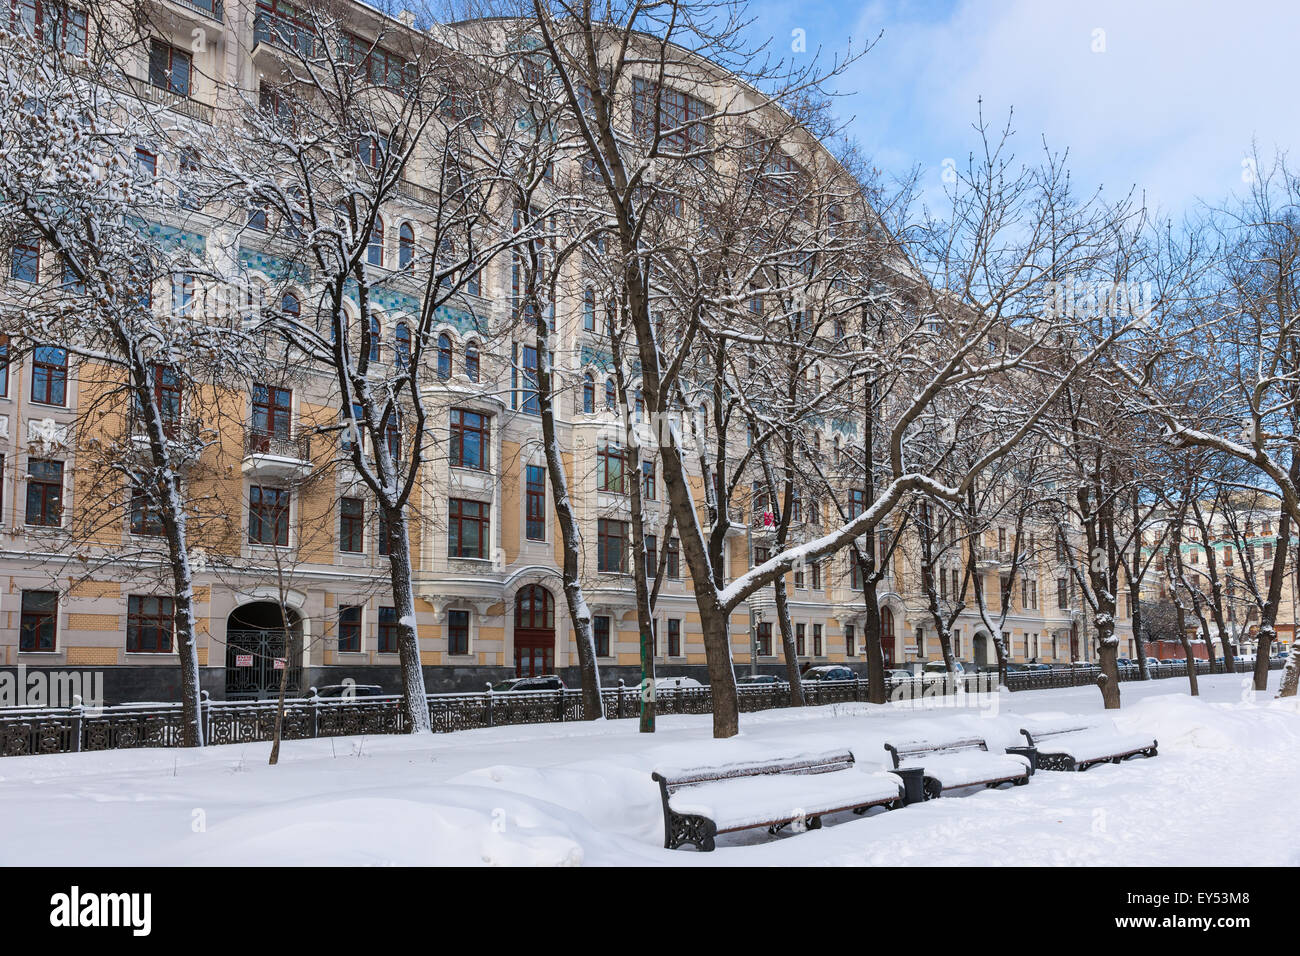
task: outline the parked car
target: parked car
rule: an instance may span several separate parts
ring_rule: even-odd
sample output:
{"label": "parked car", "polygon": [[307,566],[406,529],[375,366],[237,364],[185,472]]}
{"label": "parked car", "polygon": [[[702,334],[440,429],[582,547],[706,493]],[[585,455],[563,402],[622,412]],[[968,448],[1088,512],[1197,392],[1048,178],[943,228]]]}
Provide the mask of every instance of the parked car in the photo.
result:
{"label": "parked car", "polygon": [[556,675],[538,675],[530,677],[520,677],[504,680],[492,686],[493,692],[564,690],[565,686],[561,678]]}
{"label": "parked car", "polygon": [[815,667],[811,667],[801,675],[801,679],[806,682],[812,681],[819,682],[828,681],[855,680],[857,675],[850,669],[841,665],[823,665]]}
{"label": "parked car", "polygon": [[1162,663],[1159,659],[1152,657],[1146,658],[1146,663],[1149,668],[1154,667],[1158,667]]}
{"label": "parked car", "polygon": [[909,670],[893,668],[895,669],[885,669],[885,680],[904,681],[915,679],[915,675]]}
{"label": "parked car", "polygon": [[773,675],[767,674],[755,674],[753,675],[747,675],[737,678],[737,684],[746,686],[763,685],[770,685],[783,683],[783,680]]}
{"label": "parked car", "polygon": [[695,679],[689,677],[680,676],[676,677],[655,677],[655,686],[656,692],[667,689],[670,690],[676,689],[699,688],[703,687],[702,683]]}
{"label": "parked car", "polygon": [[[316,696],[322,699],[339,699],[382,696],[386,693],[380,685],[366,684],[345,684],[328,685],[317,689]],[[310,698],[312,693],[308,692],[305,696]]]}
{"label": "parked car", "polygon": [[[926,662],[924,666],[924,673],[929,674],[940,674],[948,672],[944,660]],[[954,661],[956,673],[964,673],[966,669],[961,661]]]}

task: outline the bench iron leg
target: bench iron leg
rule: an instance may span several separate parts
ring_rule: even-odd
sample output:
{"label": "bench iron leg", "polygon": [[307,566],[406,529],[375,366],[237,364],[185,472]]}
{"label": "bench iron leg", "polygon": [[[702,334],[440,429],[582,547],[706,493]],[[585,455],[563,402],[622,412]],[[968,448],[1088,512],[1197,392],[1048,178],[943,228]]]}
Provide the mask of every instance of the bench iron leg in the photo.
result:
{"label": "bench iron leg", "polygon": [[700,851],[709,852],[715,848],[716,824],[711,820],[703,816],[678,814],[670,812],[666,817],[665,838],[665,848],[674,849],[688,843],[695,845]]}

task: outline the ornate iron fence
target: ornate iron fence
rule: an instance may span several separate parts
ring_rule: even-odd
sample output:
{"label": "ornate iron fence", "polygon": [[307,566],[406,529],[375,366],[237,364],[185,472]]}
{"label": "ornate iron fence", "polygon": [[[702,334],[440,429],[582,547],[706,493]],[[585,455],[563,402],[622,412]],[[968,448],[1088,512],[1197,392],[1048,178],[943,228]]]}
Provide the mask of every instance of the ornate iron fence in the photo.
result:
{"label": "ornate iron fence", "polygon": [[[122,705],[102,708],[0,708],[0,756],[10,756],[150,747],[180,747],[183,737],[180,703]],[[440,694],[427,696],[433,730],[442,733],[510,725],[583,720],[584,712],[580,690]],[[394,696],[352,698],[297,698],[286,700],[282,735],[284,739],[407,733],[410,724],[402,697]],[[205,692],[201,710],[206,740],[213,744],[248,743],[273,739],[277,701],[210,701]],[[958,675],[928,674],[886,682],[893,699],[904,699],[964,692],[993,692],[996,688],[995,673]],[[1008,674],[1007,687],[1013,691],[1087,685],[1096,681],[1096,667],[1068,667],[1037,671],[1019,671]],[[704,686],[656,690],[658,715],[711,713],[711,688]],[[804,689],[806,704],[815,705],[865,701],[868,682],[861,680],[806,682]],[[747,713],[790,706],[790,685],[778,683],[739,686],[739,710]],[[602,711],[608,719],[633,718],[641,712],[640,687],[620,684],[602,690]],[[1185,661],[1160,665],[1156,677],[1186,677]],[[1138,679],[1137,668],[1121,671],[1121,681]],[[1198,674],[1210,674],[1209,662],[1198,662]],[[1270,669],[1281,669],[1282,661],[1270,661]],[[1249,673],[1246,665],[1238,665],[1238,673]]]}

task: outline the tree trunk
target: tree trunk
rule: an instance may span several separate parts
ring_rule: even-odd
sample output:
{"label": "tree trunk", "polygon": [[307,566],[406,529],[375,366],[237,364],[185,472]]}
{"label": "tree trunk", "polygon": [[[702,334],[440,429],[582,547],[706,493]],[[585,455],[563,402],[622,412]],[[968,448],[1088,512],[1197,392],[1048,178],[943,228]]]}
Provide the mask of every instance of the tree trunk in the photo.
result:
{"label": "tree trunk", "polygon": [[1297,695],[1297,688],[1300,684],[1300,644],[1294,640],[1283,672],[1277,697],[1282,698],[1293,697]]}
{"label": "tree trunk", "polygon": [[391,585],[397,622],[398,653],[402,676],[403,695],[407,707],[411,733],[433,733],[420,654],[414,604],[411,560],[407,517],[405,509],[385,507],[384,514],[389,533],[389,558]]}
{"label": "tree trunk", "polygon": [[[877,584],[874,573],[874,561],[869,562],[855,543],[851,551],[851,559],[857,563],[863,583],[863,594],[865,615],[863,630],[864,649],[867,665],[867,701],[871,703],[884,703],[888,700],[884,676],[883,639],[881,632],[881,617],[877,594]],[[874,534],[868,536],[869,546],[874,548]]]}
{"label": "tree trunk", "polygon": [[1268,672],[1268,661],[1276,634],[1276,620],[1280,606],[1282,586],[1285,580],[1287,557],[1290,547],[1290,516],[1284,507],[1278,516],[1278,529],[1271,571],[1272,575],[1266,601],[1261,613],[1260,625],[1257,631],[1257,645],[1254,669],[1254,690],[1261,691],[1267,690]]}
{"label": "tree trunk", "polygon": [[[1128,588],[1130,613],[1134,638],[1134,643],[1140,679],[1144,681],[1152,679],[1147,662],[1147,655],[1141,630],[1142,625],[1140,591],[1140,580],[1136,580],[1135,575],[1128,575],[1130,583]],[[1133,549],[1140,555],[1140,548],[1136,542]]]}
{"label": "tree trunk", "polygon": [[1107,621],[1096,620],[1098,631],[1098,652],[1101,671],[1098,677],[1098,685],[1102,695],[1105,709],[1118,709],[1121,705],[1121,699],[1117,661],[1118,655],[1118,644],[1114,634],[1114,623],[1112,618]]}
{"label": "tree trunk", "polygon": [[801,674],[793,628],[790,617],[784,577],[780,577],[774,582],[775,608],[781,633],[784,659],[786,668],[786,679],[790,686],[790,706],[800,707],[806,703],[802,691]]}
{"label": "tree trunk", "polygon": [[1176,624],[1179,634],[1179,638],[1184,650],[1189,682],[1189,691],[1192,696],[1199,696],[1199,689],[1196,662],[1191,643],[1187,636],[1185,622],[1185,611],[1181,601],[1175,601]]}
{"label": "tree trunk", "polygon": [[[563,546],[562,584],[578,657],[584,720],[594,720],[603,717],[600,678],[597,664],[592,615],[580,579],[581,536],[577,517],[571,503],[566,475],[557,440],[554,411],[554,391],[545,313],[536,329],[536,345],[538,353],[537,392],[543,435],[543,446],[553,503]],[[639,475],[639,470],[629,477],[634,483]],[[641,690],[643,699],[648,689],[643,686]]]}

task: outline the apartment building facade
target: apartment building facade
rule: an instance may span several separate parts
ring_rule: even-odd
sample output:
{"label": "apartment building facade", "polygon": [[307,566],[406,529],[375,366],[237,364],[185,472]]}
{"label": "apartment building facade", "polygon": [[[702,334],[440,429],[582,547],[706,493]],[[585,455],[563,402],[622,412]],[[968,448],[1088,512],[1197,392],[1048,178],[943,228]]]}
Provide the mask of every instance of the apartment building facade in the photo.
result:
{"label": "apartment building facade", "polygon": [[[185,470],[196,504],[196,612],[202,685],[217,699],[274,695],[286,673],[293,692],[349,681],[398,689],[396,621],[377,511],[344,455],[347,442],[329,374],[297,363],[269,361],[245,382],[172,395],[166,369],[159,367],[157,389],[179,429],[202,438]],[[529,336],[511,332],[513,264],[503,256],[437,314],[437,375],[426,395],[440,452],[429,459],[412,507],[417,629],[427,685],[431,691],[477,690],[505,677],[557,672],[576,681],[576,652],[561,589],[562,552],[528,373],[540,360]],[[113,373],[50,342],[12,355],[0,372],[0,668],[103,670],[108,700],[171,699],[179,686],[170,597],[162,579],[156,523],[94,462],[105,435],[130,441],[131,413],[107,400]],[[555,321],[566,391],[559,405],[558,438],[584,540],[583,575],[603,680],[640,680],[639,636],[630,567],[629,482],[641,486],[647,529],[663,528],[668,508],[651,454],[629,459],[620,413],[614,408],[611,349],[576,272],[556,304]],[[296,8],[277,0],[152,0],[146,41],[136,49],[133,82],[145,99],[171,110],[179,124],[216,128],[236,122],[240,105],[283,51]],[[786,581],[799,656],[811,664],[844,662],[865,673],[863,592],[846,553],[790,573]],[[1048,555],[1035,557],[1013,595],[1005,635],[1015,661],[1095,659],[1092,630],[1062,564]],[[249,225],[199,213],[151,226],[200,251],[252,299],[273,294],[284,311],[306,308],[315,290]],[[418,293],[404,266],[429,214],[429,183],[409,182],[399,189],[369,263],[385,274],[374,360],[401,362]],[[655,657],[659,673],[704,676],[705,653],[688,570],[673,536],[646,542],[665,570],[655,611]],[[906,667],[941,658],[914,562],[904,546],[880,589],[887,665]],[[738,668],[783,669],[771,590],[756,596],[731,617],[732,654]],[[762,560],[771,540],[761,511],[741,500],[726,549],[728,579]],[[219,288],[185,276],[154,293],[160,309],[238,312]],[[970,664],[993,663],[993,648],[979,616],[967,608],[955,624],[955,655]],[[11,292],[56,266],[39,244],[11,255],[5,275]],[[359,37],[414,28],[361,6],[354,8]],[[979,564],[996,611],[1004,554],[994,548]],[[164,145],[140,144],[136,163],[178,163]],[[74,6],[62,5],[70,44],[87,28]],[[694,473],[691,490],[703,502],[704,479]]]}

